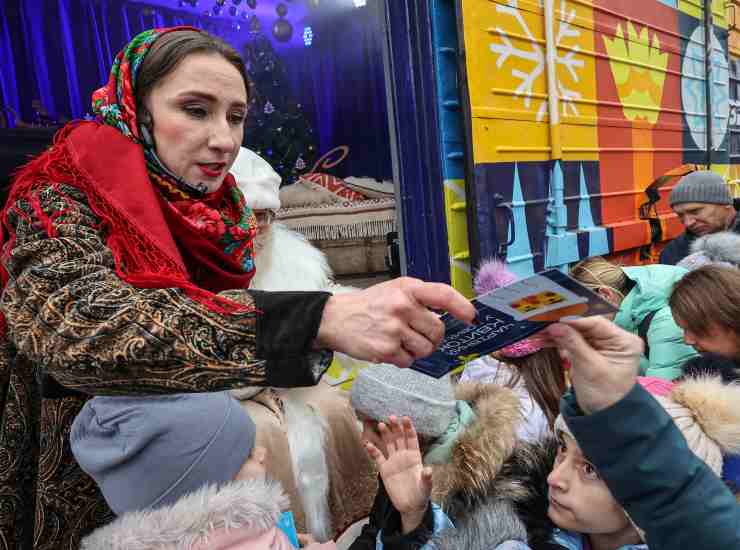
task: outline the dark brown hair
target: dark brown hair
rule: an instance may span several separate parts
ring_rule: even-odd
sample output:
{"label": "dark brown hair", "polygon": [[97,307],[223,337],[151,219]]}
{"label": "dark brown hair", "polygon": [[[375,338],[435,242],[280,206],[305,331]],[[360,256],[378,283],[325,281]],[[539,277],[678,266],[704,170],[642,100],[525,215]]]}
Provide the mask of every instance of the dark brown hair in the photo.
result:
{"label": "dark brown hair", "polygon": [[544,348],[537,352],[521,358],[500,358],[506,363],[512,365],[516,368],[517,374],[505,384],[513,389],[521,380],[534,402],[544,411],[551,429],[559,413],[559,407],[560,399],[566,390],[566,380],[561,360],[555,348]]}
{"label": "dark brown hair", "polygon": [[210,53],[220,55],[238,70],[244,81],[248,96],[250,95],[250,83],[243,60],[236,50],[220,38],[202,31],[185,29],[166,33],[157,39],[144,59],[138,74],[135,93],[137,106],[142,106],[144,100],[158,82],[174,70],[185,58],[194,53]]}
{"label": "dark brown hair", "polygon": [[712,323],[732,331],[740,338],[740,270],[734,267],[709,265],[690,272],[676,283],[669,299],[669,304],[675,318],[681,321],[689,331],[700,336],[706,336]]}

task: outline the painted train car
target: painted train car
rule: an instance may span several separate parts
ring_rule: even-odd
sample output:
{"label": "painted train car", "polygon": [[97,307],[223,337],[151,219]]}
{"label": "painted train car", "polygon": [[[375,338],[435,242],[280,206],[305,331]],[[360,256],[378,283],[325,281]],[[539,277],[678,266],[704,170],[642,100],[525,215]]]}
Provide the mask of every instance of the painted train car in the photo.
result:
{"label": "painted train car", "polygon": [[[683,230],[667,204],[667,195],[679,176],[699,167],[709,167],[736,183],[740,159],[740,120],[738,90],[740,53],[735,24],[740,25],[740,6],[719,0],[430,0],[429,26],[434,123],[426,127],[435,134],[444,194],[449,274],[454,286],[470,294],[471,272],[483,257],[502,256],[514,271],[522,275],[552,267],[563,268],[587,256],[608,255],[627,263],[653,262],[663,244]],[[418,243],[437,247],[439,234],[419,224],[419,206],[402,206],[404,237],[411,268]],[[424,203],[407,174],[404,200]],[[423,78],[424,56],[420,53],[413,78]],[[402,114],[396,113],[397,124],[403,124]],[[399,131],[402,150],[405,132]]]}

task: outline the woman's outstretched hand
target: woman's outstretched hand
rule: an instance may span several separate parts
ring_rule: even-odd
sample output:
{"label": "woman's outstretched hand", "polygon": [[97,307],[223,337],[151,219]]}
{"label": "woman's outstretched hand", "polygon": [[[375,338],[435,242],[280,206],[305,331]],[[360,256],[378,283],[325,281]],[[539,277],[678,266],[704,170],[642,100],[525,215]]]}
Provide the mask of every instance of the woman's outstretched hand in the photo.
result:
{"label": "woman's outstretched hand", "polygon": [[471,323],[475,316],[475,309],[467,299],[449,285],[438,283],[430,283],[407,277],[402,277],[360,291],[333,295],[326,304],[315,343],[315,348],[325,348],[345,353],[353,357],[375,363],[389,363],[406,368],[416,359],[428,356],[435,350],[444,336],[444,326],[438,315],[429,309],[444,310],[462,321]]}
{"label": "woman's outstretched hand", "polygon": [[388,425],[381,422],[378,427],[387,455],[382,452],[370,442],[365,443],[368,452],[377,465],[382,480],[391,501],[401,516],[403,534],[411,532],[421,524],[428,506],[432,488],[432,473],[431,468],[423,466],[418,437],[412,422],[407,416],[400,420],[394,416],[390,416]]}
{"label": "woman's outstretched hand", "polygon": [[602,317],[596,316],[564,321],[551,325],[544,331],[543,336],[549,339],[572,364],[571,379],[578,403],[582,410],[588,414],[607,408],[622,399],[633,387],[637,380],[640,359],[643,349],[642,339],[622,329],[612,322]]}

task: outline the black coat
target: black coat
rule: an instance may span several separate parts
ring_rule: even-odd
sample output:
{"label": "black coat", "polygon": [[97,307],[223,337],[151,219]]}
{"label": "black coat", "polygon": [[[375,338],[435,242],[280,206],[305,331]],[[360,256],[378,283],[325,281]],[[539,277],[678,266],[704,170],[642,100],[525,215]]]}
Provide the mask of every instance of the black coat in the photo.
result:
{"label": "black coat", "polygon": [[402,534],[400,514],[392,504],[382,481],[379,479],[378,490],[369,517],[369,522],[364,526],[360,535],[350,546],[348,550],[375,550],[378,533],[382,529],[381,538],[384,550],[409,550],[421,548],[431,537],[434,526],[434,520],[431,505],[428,507],[421,525],[408,534]]}
{"label": "black coat", "polygon": [[[674,239],[660,252],[659,263],[669,265],[675,265],[691,253],[690,246],[696,240],[697,236],[687,231],[686,231]],[[740,234],[740,214],[738,214],[729,230],[734,232]]]}

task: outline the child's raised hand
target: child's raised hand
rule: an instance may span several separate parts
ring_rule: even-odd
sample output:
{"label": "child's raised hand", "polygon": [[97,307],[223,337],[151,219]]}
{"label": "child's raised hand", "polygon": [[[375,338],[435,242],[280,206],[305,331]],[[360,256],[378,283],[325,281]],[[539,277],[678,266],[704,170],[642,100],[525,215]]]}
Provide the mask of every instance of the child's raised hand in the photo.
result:
{"label": "child's raised hand", "polygon": [[388,425],[379,422],[378,428],[387,452],[387,457],[370,442],[365,443],[368,452],[376,464],[391,502],[401,515],[404,533],[408,533],[417,527],[422,521],[428,505],[432,487],[432,468],[423,467],[417,434],[409,417],[403,417],[401,421],[394,416],[390,416]]}

